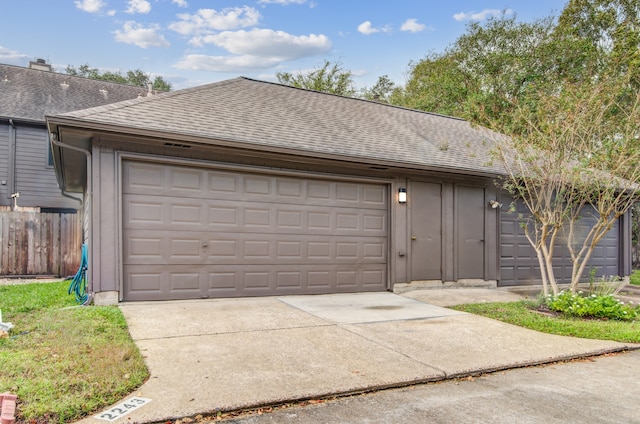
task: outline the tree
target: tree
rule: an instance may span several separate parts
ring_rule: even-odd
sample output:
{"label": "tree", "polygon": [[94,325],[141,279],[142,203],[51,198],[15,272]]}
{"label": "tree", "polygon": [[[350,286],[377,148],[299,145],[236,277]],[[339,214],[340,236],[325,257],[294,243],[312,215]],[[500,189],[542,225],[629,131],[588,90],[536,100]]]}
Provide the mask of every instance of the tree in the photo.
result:
{"label": "tree", "polygon": [[532,85],[553,79],[556,67],[553,63],[558,53],[552,42],[553,19],[548,18],[529,23],[518,22],[515,17],[503,16],[489,19],[486,23],[472,22],[467,27],[467,31],[442,53],[431,53],[421,61],[410,65],[408,82],[399,101],[401,105],[437,113],[464,117],[476,123],[487,124],[486,119],[499,119],[503,113],[508,113],[514,105],[513,100],[517,98]]}
{"label": "tree", "polygon": [[[495,155],[507,171],[502,186],[526,205],[530,212],[529,217],[520,217],[525,234],[536,253],[540,267],[544,294],[549,295],[549,286],[555,295],[558,291],[553,269],[554,249],[561,240],[568,248],[572,261],[571,291],[575,291],[596,246],[622,215],[626,213],[640,197],[640,92],[636,91],[632,101],[628,94],[630,75],[622,77],[610,74],[605,78],[595,80],[591,83],[565,84],[560,92],[539,94],[535,109],[524,103],[515,105],[508,118],[517,125],[492,120],[492,128],[510,136],[495,143]],[[578,229],[589,214],[595,222],[584,229]]]}
{"label": "tree", "polygon": [[69,75],[118,83],[148,88],[148,84],[152,84],[152,89],[156,91],[171,91],[172,87],[170,83],[166,81],[159,75],[152,80],[149,75],[138,69],[128,71],[123,75],[120,71],[116,72],[106,71],[102,73],[96,68],[92,68],[87,63],[76,68],[74,65],[67,65],[65,72]]}
{"label": "tree", "polygon": [[317,67],[312,71],[305,73],[300,72],[296,75],[286,72],[279,72],[275,75],[281,84],[289,85],[295,87],[323,92],[350,97],[354,95],[356,91],[354,87],[352,72],[342,68],[342,64],[339,62],[333,64],[325,59],[323,66]]}
{"label": "tree", "polygon": [[368,100],[383,103],[390,103],[392,98],[397,92],[398,88],[393,81],[391,81],[387,74],[379,77],[375,85],[370,88],[365,87],[365,88],[361,90],[361,98]]}
{"label": "tree", "polygon": [[636,88],[640,88],[640,3],[636,0],[571,0],[562,12],[559,18],[556,34],[566,39],[573,39],[579,52],[585,62],[590,63],[596,74],[604,69],[613,70],[619,73],[629,73],[630,81]]}

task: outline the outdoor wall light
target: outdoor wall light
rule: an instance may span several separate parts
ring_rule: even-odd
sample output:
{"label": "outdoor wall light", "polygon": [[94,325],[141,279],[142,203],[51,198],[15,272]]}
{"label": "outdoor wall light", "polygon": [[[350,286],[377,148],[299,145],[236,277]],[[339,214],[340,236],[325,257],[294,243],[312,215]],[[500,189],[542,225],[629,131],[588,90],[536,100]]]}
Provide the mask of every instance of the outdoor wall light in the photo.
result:
{"label": "outdoor wall light", "polygon": [[398,191],[398,203],[399,203],[403,204],[407,202],[407,197],[406,188],[399,188]]}
{"label": "outdoor wall light", "polygon": [[503,206],[502,205],[502,204],[495,200],[490,200],[489,202],[489,206],[493,209],[497,209]]}

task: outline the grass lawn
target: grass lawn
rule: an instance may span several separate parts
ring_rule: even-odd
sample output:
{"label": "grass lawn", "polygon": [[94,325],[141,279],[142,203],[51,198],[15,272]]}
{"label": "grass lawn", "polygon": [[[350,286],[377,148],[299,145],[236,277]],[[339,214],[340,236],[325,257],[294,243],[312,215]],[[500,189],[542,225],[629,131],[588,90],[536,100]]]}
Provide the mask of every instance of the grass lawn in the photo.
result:
{"label": "grass lawn", "polygon": [[124,317],[116,306],[96,306],[86,307],[76,306],[74,296],[67,294],[68,282],[0,286],[0,306],[4,322],[10,322],[14,325],[9,338],[0,338],[0,392],[8,391],[18,395],[17,417],[19,422],[68,422],[92,413],[118,401],[141,385],[149,375],[142,356],[130,337]]}
{"label": "grass lawn", "polygon": [[630,284],[640,286],[640,270],[634,270],[631,275],[630,278]]}
{"label": "grass lawn", "polygon": [[622,342],[640,343],[640,321],[625,322],[610,320],[596,320],[573,318],[565,318],[558,316],[548,316],[535,311],[537,303],[532,301],[519,301],[521,302],[471,304],[454,306],[454,309],[488,317],[534,330],[547,333],[591,339],[612,340]]}

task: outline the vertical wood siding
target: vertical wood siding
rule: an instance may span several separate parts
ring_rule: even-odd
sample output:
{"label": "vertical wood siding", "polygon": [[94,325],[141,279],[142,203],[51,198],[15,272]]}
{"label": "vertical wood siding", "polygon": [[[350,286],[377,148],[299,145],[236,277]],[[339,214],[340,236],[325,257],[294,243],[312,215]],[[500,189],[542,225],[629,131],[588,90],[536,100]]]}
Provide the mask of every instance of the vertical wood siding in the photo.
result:
{"label": "vertical wood siding", "polygon": [[82,232],[80,214],[65,214],[15,211],[0,212],[0,275],[49,275],[66,277],[72,275],[76,272],[79,265],[81,253],[81,240]]}

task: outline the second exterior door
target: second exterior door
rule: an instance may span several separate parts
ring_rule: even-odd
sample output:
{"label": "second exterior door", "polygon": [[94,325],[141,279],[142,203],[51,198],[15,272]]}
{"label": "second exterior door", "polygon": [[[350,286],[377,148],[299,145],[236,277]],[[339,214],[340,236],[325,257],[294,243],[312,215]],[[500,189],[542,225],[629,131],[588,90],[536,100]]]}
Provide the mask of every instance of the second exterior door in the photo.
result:
{"label": "second exterior door", "polygon": [[421,182],[412,182],[410,203],[411,211],[411,244],[410,248],[411,256],[411,280],[415,281],[422,280],[442,280],[442,188],[441,184]]}
{"label": "second exterior door", "polygon": [[455,237],[456,279],[483,279],[485,275],[485,188],[477,187],[458,185],[456,189],[455,207]]}

